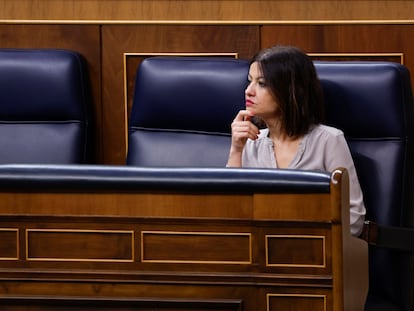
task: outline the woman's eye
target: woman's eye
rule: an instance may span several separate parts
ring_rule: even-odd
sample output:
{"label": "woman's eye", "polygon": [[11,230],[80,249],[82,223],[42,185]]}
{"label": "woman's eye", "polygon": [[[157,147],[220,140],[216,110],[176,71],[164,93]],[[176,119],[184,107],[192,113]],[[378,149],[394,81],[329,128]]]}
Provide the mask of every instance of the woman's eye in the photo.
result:
{"label": "woman's eye", "polygon": [[263,81],[259,81],[258,84],[260,87],[266,87],[266,83]]}

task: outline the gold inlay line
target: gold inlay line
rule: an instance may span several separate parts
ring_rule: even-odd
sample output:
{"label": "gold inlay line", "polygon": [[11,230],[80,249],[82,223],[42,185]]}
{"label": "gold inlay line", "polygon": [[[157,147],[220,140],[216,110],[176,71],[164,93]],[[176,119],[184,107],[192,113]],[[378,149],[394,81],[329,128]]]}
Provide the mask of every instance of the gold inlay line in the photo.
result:
{"label": "gold inlay line", "polygon": [[0,24],[65,24],[94,25],[98,24],[107,25],[160,25],[338,25],[342,24],[347,25],[369,25],[373,24],[378,25],[400,25],[405,24],[409,25],[414,24],[414,19],[358,19],[350,19],[344,20],[340,19],[322,20],[313,19],[305,20],[252,20],[248,19],[244,20],[167,20],[94,20],[58,19],[1,19]]}

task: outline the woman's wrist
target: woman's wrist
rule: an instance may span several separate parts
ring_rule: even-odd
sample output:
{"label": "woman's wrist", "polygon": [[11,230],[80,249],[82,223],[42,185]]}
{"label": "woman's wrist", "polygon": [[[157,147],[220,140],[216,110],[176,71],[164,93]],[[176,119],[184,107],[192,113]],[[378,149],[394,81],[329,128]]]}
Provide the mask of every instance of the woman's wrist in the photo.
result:
{"label": "woman's wrist", "polygon": [[238,150],[235,148],[231,147],[230,150],[228,159],[226,167],[241,167],[242,150]]}

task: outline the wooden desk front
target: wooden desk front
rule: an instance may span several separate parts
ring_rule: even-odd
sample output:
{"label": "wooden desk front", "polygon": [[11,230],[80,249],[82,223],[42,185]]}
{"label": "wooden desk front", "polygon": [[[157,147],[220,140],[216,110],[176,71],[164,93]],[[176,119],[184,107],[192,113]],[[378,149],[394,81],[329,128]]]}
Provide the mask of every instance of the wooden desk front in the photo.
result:
{"label": "wooden desk front", "polygon": [[[360,255],[366,259],[366,245],[349,235],[348,179],[346,173],[338,171],[332,174],[331,193],[272,194],[174,193],[155,192],[151,193],[71,191],[48,192],[18,191],[0,193],[0,309],[13,311],[22,310],[155,310],[351,310],[361,310],[366,293],[367,264],[359,259]],[[358,253],[350,249],[356,245]]]}

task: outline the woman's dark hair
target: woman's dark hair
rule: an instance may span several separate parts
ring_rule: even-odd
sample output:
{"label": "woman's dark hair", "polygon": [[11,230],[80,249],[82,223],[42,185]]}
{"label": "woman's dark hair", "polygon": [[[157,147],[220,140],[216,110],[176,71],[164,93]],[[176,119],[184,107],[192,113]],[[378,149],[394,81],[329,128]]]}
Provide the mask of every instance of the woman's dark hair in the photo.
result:
{"label": "woman's dark hair", "polygon": [[297,137],[306,134],[312,125],[318,124],[324,121],[324,106],[321,86],[312,60],[300,49],[292,46],[279,46],[279,45],[259,51],[250,62],[257,62],[264,78],[266,84],[278,103],[281,114],[281,125],[288,135],[292,137]]}

